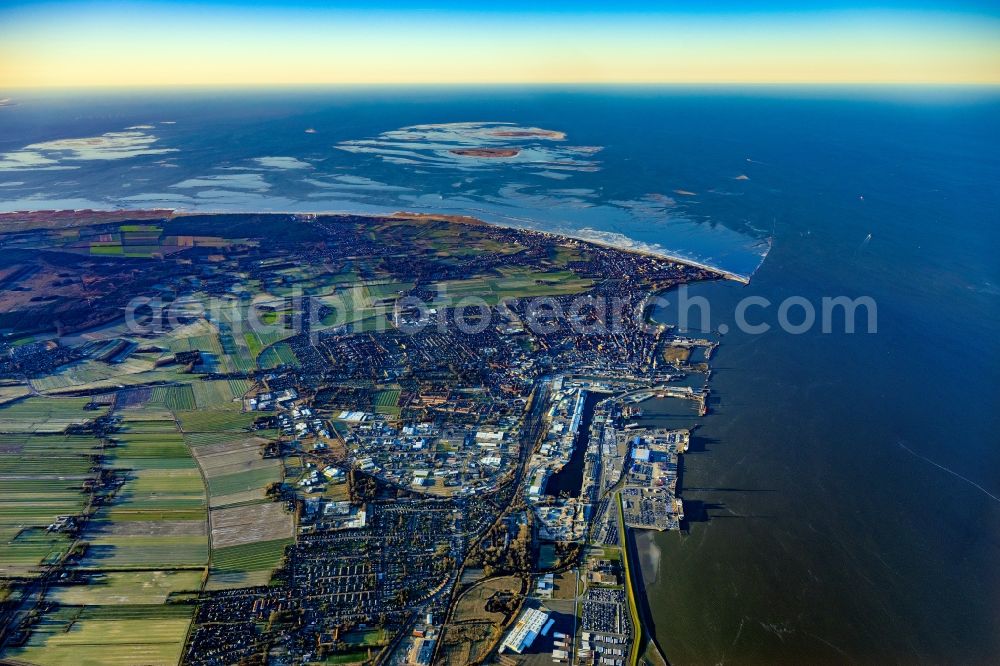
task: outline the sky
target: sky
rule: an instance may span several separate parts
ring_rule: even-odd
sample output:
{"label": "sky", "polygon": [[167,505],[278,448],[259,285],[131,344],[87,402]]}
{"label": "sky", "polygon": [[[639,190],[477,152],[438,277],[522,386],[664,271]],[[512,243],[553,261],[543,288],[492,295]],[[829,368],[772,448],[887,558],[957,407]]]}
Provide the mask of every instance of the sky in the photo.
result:
{"label": "sky", "polygon": [[115,2],[0,0],[0,90],[77,87],[254,86],[329,84],[537,84],[549,83],[814,84],[1000,84],[1000,3],[920,0],[781,2],[686,0],[549,1],[347,0],[168,1]]}

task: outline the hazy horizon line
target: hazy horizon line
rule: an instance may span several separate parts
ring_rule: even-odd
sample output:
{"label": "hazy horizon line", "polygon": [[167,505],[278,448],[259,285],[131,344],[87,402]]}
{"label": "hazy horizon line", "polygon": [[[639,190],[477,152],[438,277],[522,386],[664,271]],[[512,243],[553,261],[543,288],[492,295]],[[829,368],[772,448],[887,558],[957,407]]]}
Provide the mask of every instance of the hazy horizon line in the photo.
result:
{"label": "hazy horizon line", "polygon": [[413,82],[391,81],[357,82],[273,82],[251,83],[168,83],[141,85],[127,84],[104,84],[36,85],[7,87],[0,85],[0,94],[6,95],[19,92],[64,91],[151,91],[185,89],[214,90],[319,89],[412,88],[632,88],[726,88],[730,89],[749,88],[873,89],[882,88],[905,89],[1000,89],[1000,79],[993,81],[943,81],[931,80],[924,82],[885,80],[881,81],[688,81],[674,80],[652,81],[570,81],[564,80],[542,81],[433,81]]}

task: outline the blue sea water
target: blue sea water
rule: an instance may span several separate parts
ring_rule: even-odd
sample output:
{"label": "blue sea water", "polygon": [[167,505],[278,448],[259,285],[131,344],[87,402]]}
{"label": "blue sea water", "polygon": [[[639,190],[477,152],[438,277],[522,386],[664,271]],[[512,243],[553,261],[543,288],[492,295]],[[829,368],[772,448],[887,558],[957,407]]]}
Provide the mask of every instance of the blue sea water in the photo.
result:
{"label": "blue sea water", "polygon": [[[208,211],[321,211],[389,213],[400,210],[472,215],[492,222],[545,229],[620,244],[636,245],[708,264],[743,276],[753,273],[766,251],[771,218],[725,204],[710,213],[701,203],[744,197],[751,186],[738,178],[753,167],[739,151],[704,160],[697,169],[685,168],[693,137],[662,114],[657,101],[569,91],[538,96],[538,90],[283,91],[82,96],[14,95],[15,105],[0,108],[0,211],[47,208],[167,208]],[[509,159],[478,158],[453,154],[456,149],[498,145],[519,147],[521,154]],[[565,138],[501,136],[495,132],[522,131],[530,127],[565,133]]]}
{"label": "blue sea water", "polygon": [[[656,249],[753,277],[748,287],[728,281],[695,286],[712,304],[712,327],[730,326],[713,363],[713,413],[701,420],[692,453],[685,456],[683,492],[692,520],[689,533],[640,536],[648,604],[658,642],[673,663],[995,663],[1000,652],[1000,364],[1000,189],[1000,95],[990,90],[710,89],[454,89],[147,93],[136,95],[13,95],[15,106],[0,107],[0,209],[162,206],[194,210],[445,211]],[[737,302],[748,294],[769,299],[871,296],[878,306],[878,333],[740,333],[732,319]],[[514,158],[475,158],[450,152],[480,145],[520,147]],[[496,134],[528,127],[565,133],[565,137]],[[774,307],[754,317],[776,324]]]}

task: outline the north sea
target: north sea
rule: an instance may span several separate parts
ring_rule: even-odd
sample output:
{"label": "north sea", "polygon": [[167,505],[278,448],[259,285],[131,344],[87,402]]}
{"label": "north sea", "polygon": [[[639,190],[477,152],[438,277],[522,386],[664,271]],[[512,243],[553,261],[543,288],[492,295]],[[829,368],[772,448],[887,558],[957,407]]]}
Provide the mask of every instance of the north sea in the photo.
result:
{"label": "north sea", "polygon": [[[688,520],[684,533],[637,533],[647,611],[657,643],[673,664],[770,663],[995,663],[1000,651],[1000,271],[1000,95],[985,89],[705,88],[576,88],[308,89],[110,93],[10,93],[13,104],[0,109],[0,211],[75,208],[167,208],[197,211],[332,211],[386,213],[401,210],[459,214],[639,248],[709,265],[750,280],[697,283],[688,291],[711,304],[707,333],[722,343],[712,358],[710,414],[679,418],[698,424],[691,452],[684,456],[682,490]],[[799,324],[807,302],[819,313],[824,297],[874,301],[877,331],[861,316],[850,334],[842,317],[799,333],[781,330],[779,309],[791,297],[789,317]],[[757,297],[746,319],[771,326],[764,334],[741,330],[735,315],[746,297]],[[675,292],[654,316],[678,324]],[[495,157],[476,156],[485,146]]]}

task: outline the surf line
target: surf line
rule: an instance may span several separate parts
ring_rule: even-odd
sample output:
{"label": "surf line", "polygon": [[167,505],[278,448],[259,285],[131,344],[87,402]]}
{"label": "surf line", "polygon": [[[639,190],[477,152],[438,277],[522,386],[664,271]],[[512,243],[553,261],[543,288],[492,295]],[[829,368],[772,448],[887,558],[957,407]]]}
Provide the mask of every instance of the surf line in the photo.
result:
{"label": "surf line", "polygon": [[995,501],[1000,503],[1000,497],[991,493],[980,485],[964,476],[948,468],[943,466],[927,457],[914,451],[901,442],[897,442],[900,447],[912,455],[923,460],[940,469],[956,477],[977,489]]}

